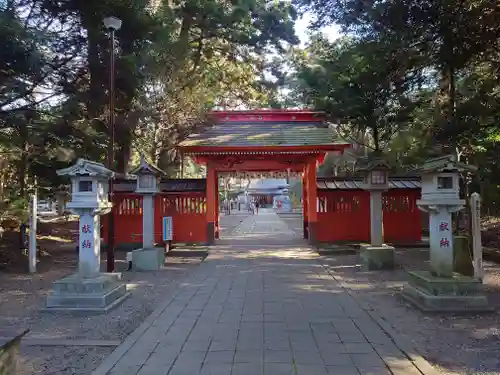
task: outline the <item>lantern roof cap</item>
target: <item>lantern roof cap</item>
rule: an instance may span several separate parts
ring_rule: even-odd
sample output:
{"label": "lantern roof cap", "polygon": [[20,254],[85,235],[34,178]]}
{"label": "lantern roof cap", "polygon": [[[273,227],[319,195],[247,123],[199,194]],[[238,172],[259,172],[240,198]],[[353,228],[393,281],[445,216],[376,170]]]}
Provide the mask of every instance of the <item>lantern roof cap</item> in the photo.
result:
{"label": "lantern roof cap", "polygon": [[446,155],[429,159],[424,164],[417,168],[416,172],[423,174],[429,174],[443,172],[461,172],[466,171],[473,172],[477,171],[477,167],[458,162],[456,156],[449,154],[451,155]]}
{"label": "lantern roof cap", "polygon": [[114,172],[108,169],[101,163],[96,162],[88,160],[81,158],[79,158],[75,164],[67,168],[61,169],[56,171],[59,176],[83,176],[104,177],[109,178],[114,176]]}
{"label": "lantern roof cap", "polygon": [[148,162],[146,158],[142,153],[139,165],[130,172],[130,174],[135,175],[152,174],[156,176],[161,176],[165,175],[165,172],[152,163]]}
{"label": "lantern roof cap", "polygon": [[369,172],[375,170],[381,170],[388,171],[392,169],[391,165],[388,163],[381,152],[374,152],[367,157],[360,158],[358,163],[358,171],[363,172]]}

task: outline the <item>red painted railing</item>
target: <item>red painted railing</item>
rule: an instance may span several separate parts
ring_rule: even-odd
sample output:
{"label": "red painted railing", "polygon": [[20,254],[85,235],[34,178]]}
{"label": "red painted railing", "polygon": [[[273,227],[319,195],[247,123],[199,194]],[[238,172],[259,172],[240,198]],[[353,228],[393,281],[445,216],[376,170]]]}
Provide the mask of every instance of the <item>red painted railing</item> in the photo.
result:
{"label": "red painted railing", "polygon": [[[163,193],[155,195],[154,239],[157,244],[163,243],[162,222],[164,216],[171,216],[173,221],[173,242],[192,243],[205,243],[207,235],[206,214],[206,200],[204,192],[186,192],[184,193]],[[115,192],[114,197],[115,247],[125,244],[142,243],[143,224],[142,211],[142,197],[136,194]],[[102,236],[105,244],[107,240],[107,214],[102,219],[103,227]]]}
{"label": "red painted railing", "polygon": [[392,189],[383,195],[383,210],[384,232],[384,238],[386,242],[407,242],[409,243],[421,241],[422,233],[422,223],[421,219],[422,213],[417,206],[416,202],[420,197],[420,189]]}
{"label": "red painted railing", "polygon": [[[115,230],[115,245],[135,243],[142,243],[142,238],[143,221],[142,216],[142,196],[140,195],[128,193],[115,193],[113,197],[113,207]],[[104,215],[101,220],[103,226],[102,233],[102,237],[105,243],[107,243],[108,215]]]}
{"label": "red painted railing", "polygon": [[[318,232],[317,237],[320,242],[353,241],[368,242],[370,238],[370,205],[369,192],[361,190],[340,190],[330,191],[318,190]],[[420,189],[392,189],[383,194],[383,209],[384,241],[400,243],[405,242],[411,243],[420,241],[422,229],[421,218],[421,212],[416,205],[416,200],[420,198]]]}
{"label": "red painted railing", "polygon": [[155,196],[155,241],[162,244],[162,221],[164,216],[171,216],[173,225],[173,242],[192,243],[205,243],[207,239],[206,197],[204,192],[199,192],[195,193],[192,192],[188,193],[166,194],[159,194]]}
{"label": "red painted railing", "polygon": [[[338,190],[332,191],[318,190],[318,199],[317,206],[318,212],[317,239],[321,242],[352,241],[360,241],[367,242],[370,238],[370,208],[369,193],[362,190]],[[196,243],[207,243],[206,197],[204,192],[177,192],[175,193],[160,193],[155,196],[155,227],[154,234],[155,242],[162,243],[162,221],[164,216],[171,216],[173,220],[173,242]],[[422,225],[421,218],[421,212],[416,205],[416,201],[420,196],[420,189],[392,189],[383,195],[384,241],[389,242],[416,242],[421,240]],[[138,194],[117,192],[114,195],[115,245],[119,246],[123,244],[142,243],[142,197]],[[105,215],[102,219],[103,229],[102,238],[107,241],[107,219]]]}
{"label": "red painted railing", "polygon": [[370,208],[369,195],[364,191],[322,191],[318,190],[318,210],[317,239],[321,242],[352,241],[368,241],[370,236]]}

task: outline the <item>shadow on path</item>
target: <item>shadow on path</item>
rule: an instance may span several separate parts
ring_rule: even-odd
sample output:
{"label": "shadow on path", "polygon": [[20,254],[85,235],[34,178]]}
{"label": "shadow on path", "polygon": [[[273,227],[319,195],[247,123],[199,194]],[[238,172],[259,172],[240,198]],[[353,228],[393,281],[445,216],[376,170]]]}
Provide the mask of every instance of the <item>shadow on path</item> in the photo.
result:
{"label": "shadow on path", "polygon": [[263,211],[259,215],[247,217],[231,234],[211,248],[208,258],[179,287],[175,296],[167,301],[101,365],[94,375],[112,374],[117,375],[197,375],[283,375],[363,375],[420,374],[414,364],[398,347],[378,324],[361,308],[357,302],[319,262],[317,254],[274,213]]}

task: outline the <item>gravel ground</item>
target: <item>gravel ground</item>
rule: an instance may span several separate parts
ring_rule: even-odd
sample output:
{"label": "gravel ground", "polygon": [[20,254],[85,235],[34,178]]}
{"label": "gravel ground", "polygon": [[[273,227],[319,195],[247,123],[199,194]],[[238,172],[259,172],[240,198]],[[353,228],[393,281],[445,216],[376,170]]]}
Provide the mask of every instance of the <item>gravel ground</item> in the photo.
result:
{"label": "gravel ground", "polygon": [[158,302],[165,300],[175,288],[176,283],[184,277],[193,266],[202,260],[198,258],[168,258],[165,269],[157,272],[123,272],[123,279],[132,295],[128,298],[117,308],[112,310],[106,314],[88,314],[48,312],[39,311],[45,305],[45,298],[50,290],[52,281],[68,273],[59,270],[33,277],[26,275],[18,275],[2,281],[0,313],[0,326],[15,328],[26,327],[30,329],[29,336],[35,338],[122,340],[136,328],[143,319],[153,311]]}
{"label": "gravel ground", "polygon": [[[76,266],[75,256],[69,253],[66,259],[59,259],[60,267],[54,266],[51,270],[34,276],[15,274],[0,274],[0,327],[15,329],[21,327],[31,329],[28,337],[76,340],[80,339],[105,340],[122,340],[141,324],[157,305],[167,299],[174,291],[177,284],[187,277],[190,270],[201,262],[202,258],[168,258],[165,269],[157,272],[125,272],[123,276],[131,295],[119,306],[106,314],[87,315],[68,313],[40,312],[45,303],[45,298],[50,289],[52,281],[72,272]],[[88,374],[114,349],[107,347],[30,347],[22,344],[22,363],[20,375],[29,374]],[[118,256],[124,257],[125,253],[117,253]]]}
{"label": "gravel ground", "polygon": [[[496,313],[483,315],[449,316],[438,314],[424,314],[404,300],[399,294],[403,286],[407,281],[407,270],[425,270],[429,268],[429,256],[428,249],[397,249],[396,255],[397,269],[392,271],[361,271],[359,257],[354,254],[346,254],[320,257],[320,262],[326,266],[365,308],[371,309],[388,322],[400,334],[412,342],[421,355],[438,369],[443,374],[491,375],[500,374],[500,304],[500,265],[489,261],[484,262],[486,274],[484,281],[485,290],[490,302],[496,309]],[[300,217],[282,217],[293,230],[300,231]]]}
{"label": "gravel ground", "polygon": [[[398,269],[391,271],[366,272],[360,269],[358,256],[354,255],[324,256],[319,258],[365,307],[372,309],[389,322],[396,331],[412,341],[420,353],[443,373],[450,374],[491,375],[500,373],[500,315],[496,314],[478,316],[452,317],[441,315],[425,315],[401,299],[398,294],[407,279],[405,269],[427,269],[428,250],[424,249],[398,249],[397,254]],[[20,274],[0,274],[0,328],[29,327],[31,337],[41,337],[67,339],[93,339],[122,340],[136,328],[158,305],[172,294],[175,288],[202,259],[196,258],[170,258],[164,271],[139,273],[128,272],[124,275],[132,294],[124,303],[107,315],[81,316],[73,314],[45,313],[38,312],[53,281],[69,273],[76,265],[75,252],[68,252],[66,256],[58,256],[50,270],[33,276]],[[90,374],[114,349],[109,347],[30,347],[22,345],[21,375],[39,375],[43,374],[80,375]],[[485,261],[486,273],[485,284],[490,301],[496,308],[500,308],[500,265]],[[229,234],[241,219],[238,214],[220,218],[223,232]],[[283,218],[292,229],[301,232],[301,217]]]}
{"label": "gravel ground", "polygon": [[[452,316],[441,314],[424,314],[401,298],[399,293],[407,280],[407,269],[428,269],[428,251],[424,249],[398,249],[396,254],[399,267],[393,271],[375,271],[369,272],[360,270],[358,255],[323,256],[321,260],[364,307],[373,310],[390,324],[398,332],[413,342],[417,350],[443,373],[472,374],[500,374],[500,361],[498,356],[500,352],[499,330],[500,317],[497,313],[484,315]],[[500,306],[500,266],[486,261],[485,288],[491,304],[498,310]]]}
{"label": "gravel ground", "polygon": [[[203,260],[198,257],[168,257],[165,268],[157,272],[124,272],[123,277],[131,294],[121,305],[106,314],[88,314],[41,312],[53,281],[72,273],[77,267],[77,256],[72,243],[63,243],[50,251],[50,257],[43,260],[39,267],[39,272],[33,275],[22,273],[0,273],[0,327],[7,329],[30,328],[28,337],[35,338],[74,340],[123,340],[149,316],[155,308],[173,294],[178,283],[188,279],[189,272]],[[113,347],[51,346],[30,346],[22,344],[21,349],[21,365],[18,375],[83,375],[90,374],[114,349]],[[229,233],[240,224],[245,215],[238,214],[225,216],[221,215],[220,223],[223,233]],[[124,269],[126,252],[116,252],[117,270]],[[74,233],[65,233],[65,237],[71,238]],[[101,261],[105,262],[104,253]]]}
{"label": "gravel ground", "polygon": [[21,372],[15,375],[41,374],[48,375],[84,375],[89,374],[98,367],[98,366],[115,348],[103,347],[97,348],[93,347],[28,347],[22,346]]}

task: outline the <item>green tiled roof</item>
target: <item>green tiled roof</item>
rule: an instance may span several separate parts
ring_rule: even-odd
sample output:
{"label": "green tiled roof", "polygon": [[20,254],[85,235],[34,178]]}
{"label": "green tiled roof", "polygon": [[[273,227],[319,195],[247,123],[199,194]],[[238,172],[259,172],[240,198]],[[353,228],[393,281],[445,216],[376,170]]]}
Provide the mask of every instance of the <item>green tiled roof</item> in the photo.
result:
{"label": "green tiled roof", "polygon": [[184,141],[180,143],[180,146],[209,146],[230,147],[239,146],[243,147],[256,146],[294,146],[329,145],[340,142],[335,139],[335,132],[322,122],[225,122],[216,124],[204,132],[191,135]]}

